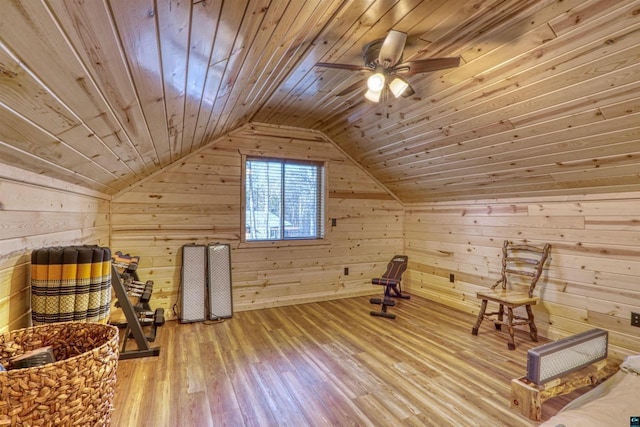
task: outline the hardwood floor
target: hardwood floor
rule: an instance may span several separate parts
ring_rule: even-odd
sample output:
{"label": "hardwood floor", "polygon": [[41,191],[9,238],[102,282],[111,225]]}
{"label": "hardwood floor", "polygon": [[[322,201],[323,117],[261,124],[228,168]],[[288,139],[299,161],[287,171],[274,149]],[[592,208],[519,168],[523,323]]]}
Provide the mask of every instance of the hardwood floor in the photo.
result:
{"label": "hardwood floor", "polygon": [[[496,331],[488,321],[482,324],[478,337],[470,334],[475,317],[415,296],[410,300],[403,300],[390,310],[398,315],[395,320],[372,317],[367,297],[362,297],[235,313],[233,318],[214,324],[169,322],[161,328],[155,345],[161,345],[160,357],[119,362],[117,387],[112,425],[117,426],[409,426],[533,426],[538,424],[522,417],[509,408],[510,379],[525,375],[527,349],[540,344],[530,342],[526,333],[516,333],[516,351],[507,350],[505,333]],[[543,419],[547,419],[570,399],[559,397],[546,402],[543,408]]]}

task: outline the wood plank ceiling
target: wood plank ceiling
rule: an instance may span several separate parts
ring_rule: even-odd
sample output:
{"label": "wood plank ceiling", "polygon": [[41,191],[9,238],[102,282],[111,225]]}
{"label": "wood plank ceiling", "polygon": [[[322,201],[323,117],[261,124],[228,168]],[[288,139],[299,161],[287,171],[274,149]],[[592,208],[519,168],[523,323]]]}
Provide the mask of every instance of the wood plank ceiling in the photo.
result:
{"label": "wood plank ceiling", "polygon": [[[116,193],[244,124],[255,122],[310,128],[323,132],[405,202],[632,191],[640,191],[640,0],[321,0],[214,0],[188,2],[183,0],[0,0],[0,161],[108,194]],[[410,34],[404,60],[460,55],[461,67],[409,77],[416,95],[372,105],[359,90],[340,98],[336,94],[364,77],[364,73],[314,67],[318,61],[361,64],[362,45],[386,35],[391,28]]]}

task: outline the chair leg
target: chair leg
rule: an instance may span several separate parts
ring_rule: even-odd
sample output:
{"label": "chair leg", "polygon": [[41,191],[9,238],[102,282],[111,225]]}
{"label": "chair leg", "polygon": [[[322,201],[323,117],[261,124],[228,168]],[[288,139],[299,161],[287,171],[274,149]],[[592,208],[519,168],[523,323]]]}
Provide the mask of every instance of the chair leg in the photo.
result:
{"label": "chair leg", "polygon": [[507,322],[506,322],[508,329],[508,340],[507,344],[509,350],[514,350],[515,348],[514,332],[513,325],[513,321],[514,317],[513,310],[511,307],[507,307]]}
{"label": "chair leg", "polygon": [[526,310],[528,318],[528,322],[530,330],[530,336],[532,340],[532,341],[536,342],[538,341],[537,332],[537,328],[534,322],[534,315],[532,309],[530,305],[526,305]]}
{"label": "chair leg", "polygon": [[[504,314],[504,305],[500,303],[497,318],[500,322],[503,322]],[[501,330],[502,323],[499,323],[495,322],[494,325],[496,330]]]}
{"label": "chair leg", "polygon": [[480,310],[478,314],[478,317],[474,326],[472,329],[472,334],[474,335],[478,335],[478,331],[484,317],[487,305],[488,300],[482,300]]}

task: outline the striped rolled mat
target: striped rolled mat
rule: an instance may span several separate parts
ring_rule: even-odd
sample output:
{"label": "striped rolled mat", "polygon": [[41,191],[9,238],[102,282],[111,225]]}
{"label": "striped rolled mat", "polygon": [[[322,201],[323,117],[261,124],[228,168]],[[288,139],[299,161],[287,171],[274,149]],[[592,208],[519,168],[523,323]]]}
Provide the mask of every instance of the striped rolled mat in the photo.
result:
{"label": "striped rolled mat", "polygon": [[32,317],[34,324],[74,321],[106,322],[110,313],[111,287],[111,249],[93,245],[91,246],[76,246],[43,248],[33,251],[31,257]]}
{"label": "striped rolled mat", "polygon": [[63,253],[63,278],[61,292],[60,308],[61,318],[67,321],[82,321],[86,320],[86,316],[87,304],[82,303],[88,301],[88,285],[84,288],[78,284],[78,249],[73,245],[72,247],[65,247]]}
{"label": "striped rolled mat", "polygon": [[112,294],[111,259],[111,250],[107,247],[102,248],[102,260],[101,264],[102,268],[101,283],[101,303],[99,317],[100,321],[107,321],[109,317],[110,313]]}
{"label": "striped rolled mat", "polygon": [[[88,283],[89,289],[88,298],[87,321],[96,322],[99,320],[99,315],[101,300],[101,285],[99,279],[101,275],[102,268],[101,263],[103,258],[100,258],[100,263],[95,262],[94,257],[94,247],[84,247],[79,254],[79,271],[78,280]],[[97,278],[96,276],[99,270],[99,275]]]}
{"label": "striped rolled mat", "polygon": [[54,247],[49,249],[49,258],[45,305],[45,322],[50,323],[60,321],[59,310],[61,291],[62,275],[63,247]]}
{"label": "striped rolled mat", "polygon": [[105,321],[109,315],[111,302],[111,253],[109,249],[95,246],[92,250],[91,272],[90,276],[89,311],[92,321]]}
{"label": "striped rolled mat", "polygon": [[35,325],[44,324],[45,322],[46,304],[49,252],[45,249],[40,249],[32,252],[31,259],[31,290],[32,312],[32,320]]}

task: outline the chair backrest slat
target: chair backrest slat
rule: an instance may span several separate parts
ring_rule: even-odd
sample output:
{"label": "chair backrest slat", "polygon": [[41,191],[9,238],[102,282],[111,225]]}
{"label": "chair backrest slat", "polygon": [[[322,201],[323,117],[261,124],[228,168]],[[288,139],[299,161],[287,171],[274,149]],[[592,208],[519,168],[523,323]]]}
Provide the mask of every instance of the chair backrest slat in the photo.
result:
{"label": "chair backrest slat", "polygon": [[503,289],[507,289],[509,280],[509,275],[517,275],[523,277],[530,277],[528,293],[531,298],[537,283],[542,273],[543,268],[549,254],[551,245],[547,244],[541,247],[523,244],[513,244],[505,239],[502,250],[502,263],[501,278],[494,284],[492,288],[496,288],[500,283]]}

